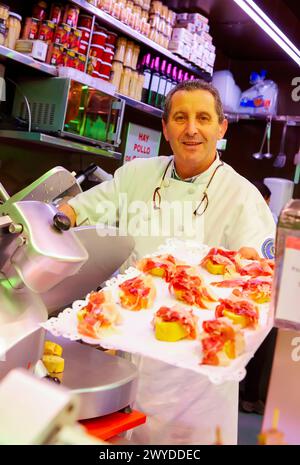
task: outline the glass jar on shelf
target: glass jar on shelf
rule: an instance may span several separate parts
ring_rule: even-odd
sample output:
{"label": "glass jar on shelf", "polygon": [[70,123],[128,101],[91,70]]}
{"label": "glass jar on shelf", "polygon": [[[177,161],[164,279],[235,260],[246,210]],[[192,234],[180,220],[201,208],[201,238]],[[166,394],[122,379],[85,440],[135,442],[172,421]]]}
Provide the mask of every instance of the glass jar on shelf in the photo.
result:
{"label": "glass jar on shelf", "polygon": [[7,27],[6,29],[5,21],[2,19],[0,19],[0,45],[4,45],[7,35]]}
{"label": "glass jar on shelf", "polygon": [[119,89],[121,80],[123,69],[123,65],[122,63],[117,61],[113,61],[112,65],[110,81],[116,88],[117,92]]}
{"label": "glass jar on shelf", "polygon": [[115,56],[114,58],[115,60],[123,63],[124,62],[126,47],[127,43],[127,39],[123,37],[120,37],[117,42],[117,46]]}
{"label": "glass jar on shelf", "polygon": [[132,64],[131,66],[133,70],[136,70],[138,59],[140,51],[140,46],[136,44],[133,48]]}
{"label": "glass jar on shelf", "polygon": [[130,41],[128,41],[126,47],[124,59],[124,66],[132,68],[133,53],[134,47],[134,42]]}
{"label": "glass jar on shelf", "polygon": [[9,6],[8,6],[4,4],[0,3],[0,19],[4,21],[4,22],[7,21],[7,20],[9,16]]}
{"label": "glass jar on shelf", "polygon": [[9,48],[14,50],[15,49],[16,41],[20,38],[21,28],[22,17],[16,13],[10,12],[9,17],[6,23],[8,31],[7,34],[4,45]]}
{"label": "glass jar on shelf", "polygon": [[32,17],[37,19],[40,21],[45,21],[47,17],[47,3],[44,1],[39,1],[34,4],[32,12]]}
{"label": "glass jar on shelf", "polygon": [[129,67],[124,67],[123,70],[122,74],[121,79],[119,90],[120,93],[126,96],[129,96],[129,88],[132,72],[131,68]]}

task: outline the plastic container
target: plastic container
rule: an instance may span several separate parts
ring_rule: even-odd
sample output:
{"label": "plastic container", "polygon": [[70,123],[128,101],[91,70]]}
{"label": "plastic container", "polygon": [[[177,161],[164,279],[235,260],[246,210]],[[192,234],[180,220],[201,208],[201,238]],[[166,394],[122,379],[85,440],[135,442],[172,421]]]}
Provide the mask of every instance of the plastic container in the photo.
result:
{"label": "plastic container", "polygon": [[82,37],[81,40],[88,43],[90,38],[91,31],[89,29],[82,27],[78,27],[78,31],[79,29],[82,33]]}
{"label": "plastic container", "polygon": [[266,71],[262,71],[260,74],[255,72],[251,73],[250,82],[253,86],[242,93],[240,101],[239,110],[240,112],[244,112],[252,114],[261,114],[274,115],[277,113],[278,93],[278,88],[277,84],[273,81],[265,79],[266,75]]}
{"label": "plastic container", "polygon": [[117,41],[118,35],[115,33],[109,31],[107,32],[106,45],[110,45],[115,46]]}
{"label": "plastic container", "polygon": [[112,64],[112,62],[114,58],[114,50],[111,50],[113,49],[109,47],[105,47],[104,51],[101,58],[102,60],[103,61]]}
{"label": "plastic container", "polygon": [[88,42],[86,42],[82,40],[81,40],[79,48],[79,52],[78,53],[85,55],[87,54],[88,48]]}
{"label": "plastic container", "polygon": [[107,36],[108,35],[102,32],[94,32],[92,38],[92,45],[96,45],[103,46],[106,44]]}
{"label": "plastic container", "polygon": [[237,91],[235,81],[232,74],[229,70],[224,70],[222,71],[218,71],[213,74],[212,84],[216,87],[220,94],[224,110],[225,111],[232,112],[236,110],[236,100]]}
{"label": "plastic container", "polygon": [[112,67],[112,63],[103,61],[101,59],[101,65],[100,63],[99,71],[100,75],[105,77],[105,79],[109,80],[111,73]]}
{"label": "plastic container", "polygon": [[271,197],[269,206],[272,212],[273,212],[279,217],[281,211],[288,201],[292,199],[294,188],[294,183],[289,180],[281,178],[264,178],[264,182],[271,191]]}
{"label": "plastic container", "polygon": [[102,46],[96,45],[92,45],[90,49],[90,56],[93,56],[97,58],[98,59],[102,59],[102,58],[104,51],[104,47]]}

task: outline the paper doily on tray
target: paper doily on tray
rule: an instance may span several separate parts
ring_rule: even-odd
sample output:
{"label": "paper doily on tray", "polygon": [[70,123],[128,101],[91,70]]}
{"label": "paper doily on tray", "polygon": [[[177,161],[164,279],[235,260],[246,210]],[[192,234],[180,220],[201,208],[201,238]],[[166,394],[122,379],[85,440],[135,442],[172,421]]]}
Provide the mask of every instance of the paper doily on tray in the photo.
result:
{"label": "paper doily on tray", "polygon": [[[201,357],[201,345],[199,341],[185,339],[173,343],[160,341],[155,338],[152,323],[153,315],[162,305],[171,306],[177,302],[170,294],[168,290],[168,284],[160,278],[154,278],[157,294],[153,308],[136,312],[126,310],[119,305],[118,285],[121,283],[142,273],[135,268],[130,266],[125,272],[114,277],[106,282],[106,289],[109,289],[122,315],[123,320],[122,324],[118,326],[116,331],[104,336],[101,340],[82,336],[77,329],[77,313],[79,309],[86,305],[88,296],[83,300],[76,300],[71,307],[66,309],[55,318],[51,318],[41,325],[55,336],[62,336],[71,340],[80,340],[93,345],[99,345],[104,348],[117,350],[141,355],[183,368],[188,369],[208,377],[212,383],[219,384],[229,381],[241,381],[246,373],[245,367],[265,337],[269,330],[267,326],[269,305],[260,305],[260,326],[256,331],[250,330],[244,330],[246,346],[246,352],[232,361],[228,367],[200,365]],[[182,260],[192,265],[197,265],[208,251],[210,247],[190,241],[168,240],[156,253],[148,256],[155,256],[162,253],[173,254],[177,259]],[[194,313],[199,317],[199,327],[200,329],[204,320],[213,319],[216,304],[209,310],[203,310],[193,306]],[[216,294],[220,297],[227,298],[233,289],[214,288]],[[207,282],[222,280],[223,277],[212,276],[204,270],[200,271]]]}

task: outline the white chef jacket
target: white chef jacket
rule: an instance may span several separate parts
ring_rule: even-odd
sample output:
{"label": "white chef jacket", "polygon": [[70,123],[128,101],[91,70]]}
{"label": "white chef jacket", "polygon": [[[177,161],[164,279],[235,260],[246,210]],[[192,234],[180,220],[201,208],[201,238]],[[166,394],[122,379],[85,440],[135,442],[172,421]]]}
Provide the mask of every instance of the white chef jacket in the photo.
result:
{"label": "white chef jacket", "polygon": [[[224,383],[218,386],[211,383],[205,376],[144,357],[132,357],[138,365],[140,374],[136,406],[148,416],[146,424],[134,429],[132,440],[139,444],[209,444],[214,442],[216,426],[221,426],[224,444],[235,444],[237,440],[238,394],[238,383],[234,381]],[[225,163],[217,171],[207,191],[208,199],[208,208],[201,217],[195,217],[192,212],[188,219],[183,216],[183,220],[170,235],[199,241],[210,246],[221,246],[235,251],[243,246],[256,248],[261,255],[275,235],[275,224],[267,204],[254,186]],[[133,200],[141,200],[149,204],[149,210],[140,214],[141,221],[146,227],[150,220],[152,231],[156,232],[162,224],[158,221],[164,214],[164,209],[153,210],[152,199],[155,188],[161,185],[160,193],[162,201],[179,201],[178,205],[185,201],[192,201],[195,209],[215,169],[220,163],[218,155],[213,164],[192,183],[185,182],[171,178],[172,162],[162,183],[162,177],[172,157],[160,157],[148,159],[136,159],[119,168],[115,173],[113,180],[105,182],[77,196],[69,202],[77,214],[77,224],[96,224],[100,221],[110,224],[120,221],[125,209],[123,204],[119,208],[119,193],[127,193],[128,206]],[[139,258],[148,253],[152,253],[168,236],[161,234],[135,237],[136,244],[133,259]],[[125,220],[130,223],[137,217],[136,212],[130,212]],[[101,208],[108,201],[112,202],[115,208]],[[170,214],[170,218],[176,217],[179,208],[175,208]],[[185,230],[184,223],[191,221]],[[139,227],[138,221],[133,221],[135,225]]]}

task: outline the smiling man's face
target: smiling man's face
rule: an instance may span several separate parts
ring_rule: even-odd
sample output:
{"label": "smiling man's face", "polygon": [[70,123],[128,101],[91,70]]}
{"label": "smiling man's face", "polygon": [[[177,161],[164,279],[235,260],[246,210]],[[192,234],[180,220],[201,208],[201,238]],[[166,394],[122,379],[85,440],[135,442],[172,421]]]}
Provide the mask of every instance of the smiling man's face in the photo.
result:
{"label": "smiling man's face", "polygon": [[213,95],[208,90],[181,90],[172,95],[170,115],[167,122],[163,121],[163,130],[165,138],[170,144],[174,154],[176,169],[179,175],[186,177],[199,174],[207,169],[214,162],[216,155],[216,149],[217,141],[223,137],[227,129],[228,123],[226,119],[220,124]]}

